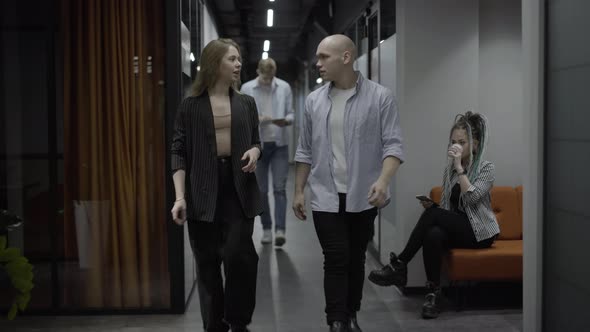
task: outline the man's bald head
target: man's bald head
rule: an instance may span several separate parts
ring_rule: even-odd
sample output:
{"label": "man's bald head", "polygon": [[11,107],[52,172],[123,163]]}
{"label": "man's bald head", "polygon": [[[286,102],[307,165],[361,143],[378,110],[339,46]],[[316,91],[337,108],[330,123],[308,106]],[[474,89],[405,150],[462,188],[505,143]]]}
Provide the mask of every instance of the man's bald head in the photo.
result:
{"label": "man's bald head", "polygon": [[350,55],[352,63],[356,60],[357,55],[357,51],[356,46],[352,40],[348,36],[340,34],[336,34],[324,38],[320,43],[321,47],[323,43],[323,45],[340,54],[344,54],[347,51]]}
{"label": "man's bald head", "polygon": [[323,39],[318,46],[316,54],[318,60],[316,66],[321,77],[325,80],[334,82],[339,81],[344,77],[351,77],[354,73],[353,65],[357,55],[356,47],[353,41],[349,38],[347,36],[338,34],[329,36]]}

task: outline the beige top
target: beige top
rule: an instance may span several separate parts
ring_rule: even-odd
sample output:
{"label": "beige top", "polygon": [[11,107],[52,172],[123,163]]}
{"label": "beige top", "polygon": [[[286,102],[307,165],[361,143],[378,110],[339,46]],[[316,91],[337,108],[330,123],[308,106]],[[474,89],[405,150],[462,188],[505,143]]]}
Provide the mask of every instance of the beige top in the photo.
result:
{"label": "beige top", "polygon": [[222,157],[231,156],[231,113],[223,114],[217,114],[213,113],[217,147],[217,156]]}

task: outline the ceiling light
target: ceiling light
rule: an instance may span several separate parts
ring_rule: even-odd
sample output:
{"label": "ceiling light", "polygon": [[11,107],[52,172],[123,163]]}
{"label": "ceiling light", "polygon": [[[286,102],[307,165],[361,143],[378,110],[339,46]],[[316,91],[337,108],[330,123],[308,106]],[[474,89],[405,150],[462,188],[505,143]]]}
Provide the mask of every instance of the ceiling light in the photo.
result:
{"label": "ceiling light", "polygon": [[268,9],[267,14],[267,25],[268,27],[272,27],[273,25],[274,11],[272,9]]}
{"label": "ceiling light", "polygon": [[201,67],[199,66],[197,66],[197,71],[200,71],[201,69]]}
{"label": "ceiling light", "polygon": [[262,55],[262,59],[268,59],[268,52],[263,52]]}
{"label": "ceiling light", "polygon": [[269,0],[269,2],[274,2],[276,0]]}
{"label": "ceiling light", "polygon": [[322,84],[323,80],[320,76],[316,81],[317,84]]}
{"label": "ceiling light", "polygon": [[193,62],[196,60],[193,53],[191,51],[190,56],[190,60]]}
{"label": "ceiling light", "polygon": [[268,52],[270,48],[270,42],[269,40],[265,40],[263,46],[263,51]]}

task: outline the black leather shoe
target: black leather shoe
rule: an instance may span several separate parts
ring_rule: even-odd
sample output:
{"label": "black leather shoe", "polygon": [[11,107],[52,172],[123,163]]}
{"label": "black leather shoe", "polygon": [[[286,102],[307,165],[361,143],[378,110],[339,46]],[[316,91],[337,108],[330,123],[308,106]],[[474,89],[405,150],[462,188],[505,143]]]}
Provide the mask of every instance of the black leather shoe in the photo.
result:
{"label": "black leather shoe", "polygon": [[343,322],[339,321],[334,321],[330,326],[330,332],[349,332],[348,326]]}
{"label": "black leather shoe", "polygon": [[422,308],[422,317],[425,319],[433,319],[438,317],[440,313],[440,304],[442,297],[441,291],[440,287],[436,286],[432,284],[428,284],[429,292],[424,299],[426,300]]}
{"label": "black leather shoe", "polygon": [[390,255],[390,263],[379,270],[374,270],[369,274],[368,279],[375,284],[382,286],[390,286],[394,285],[400,287],[404,287],[407,283],[407,267],[406,263],[398,259],[393,251]]}
{"label": "black leather shoe", "polygon": [[250,332],[250,330],[245,327],[232,326],[231,328],[231,332]]}
{"label": "black leather shoe", "polygon": [[351,314],[349,322],[349,331],[352,332],[362,332],[357,320],[356,313],[352,313],[354,314]]}

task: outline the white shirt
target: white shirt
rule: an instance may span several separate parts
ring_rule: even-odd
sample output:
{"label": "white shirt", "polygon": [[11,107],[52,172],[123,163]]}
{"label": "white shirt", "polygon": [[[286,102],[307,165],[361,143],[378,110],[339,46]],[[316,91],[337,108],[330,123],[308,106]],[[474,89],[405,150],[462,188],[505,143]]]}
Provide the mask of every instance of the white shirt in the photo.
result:
{"label": "white shirt", "polygon": [[[271,117],[274,119],[283,119],[283,118],[292,123],[294,119],[293,104],[292,92],[288,83],[276,77],[274,77],[271,84],[272,98],[272,113]],[[243,84],[241,89],[242,93],[253,96],[255,100],[260,115],[262,115],[261,111],[263,101],[260,95],[262,84],[260,84],[258,78],[257,78]],[[270,124],[274,126],[275,134],[275,141],[278,146],[288,145],[289,139],[288,133],[285,127],[280,127]],[[266,141],[266,139],[263,135],[262,130],[262,126],[260,126],[261,136],[261,140]]]}
{"label": "white shirt", "polygon": [[345,121],[344,116],[346,103],[348,99],[354,95],[356,91],[356,87],[346,90],[338,89],[334,87],[330,92],[330,96],[332,101],[332,106],[330,114],[331,139],[332,143],[333,159],[333,170],[334,180],[338,193],[347,193],[347,172],[344,133],[344,125]]}
{"label": "white shirt", "polygon": [[[271,85],[266,85],[260,84],[258,93],[259,103],[259,114],[265,116],[272,118],[274,118],[273,110],[272,105],[272,90]],[[260,123],[260,138],[262,142],[274,142],[277,138],[277,126],[268,121],[264,123]]]}
{"label": "white shirt", "polygon": [[[404,161],[403,145],[396,102],[392,91],[383,86],[364,78],[360,73],[356,72],[358,76],[356,86],[356,93],[346,102],[344,139],[346,143],[346,155],[348,178],[346,198],[346,212],[359,212],[373,208],[366,197],[371,185],[380,177],[384,159],[391,156]],[[332,157],[331,127],[329,121],[332,104],[331,93],[334,83],[329,83],[312,92],[307,96],[299,134],[299,141],[294,160],[311,166],[307,183],[309,188],[311,210],[315,211],[339,213],[339,198],[333,179],[334,161]],[[386,194],[386,203],[390,202],[390,191],[388,186]]]}

